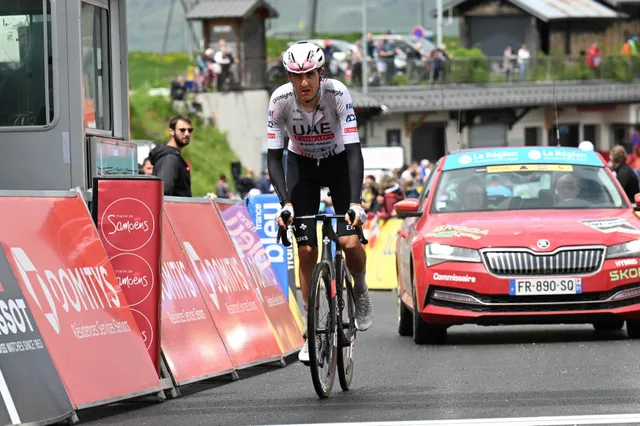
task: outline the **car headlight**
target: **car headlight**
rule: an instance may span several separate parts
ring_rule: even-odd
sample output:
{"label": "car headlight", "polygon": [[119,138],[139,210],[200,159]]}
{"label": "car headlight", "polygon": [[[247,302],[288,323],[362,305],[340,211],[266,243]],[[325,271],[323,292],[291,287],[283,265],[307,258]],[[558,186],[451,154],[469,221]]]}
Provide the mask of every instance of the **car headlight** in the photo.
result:
{"label": "car headlight", "polygon": [[427,266],[432,266],[449,261],[460,262],[473,262],[478,263],[482,261],[478,250],[466,248],[435,243],[429,243],[425,245],[425,257]]}
{"label": "car headlight", "polygon": [[606,253],[606,259],[611,259],[627,257],[640,257],[640,240],[634,240],[632,241],[608,247]]}

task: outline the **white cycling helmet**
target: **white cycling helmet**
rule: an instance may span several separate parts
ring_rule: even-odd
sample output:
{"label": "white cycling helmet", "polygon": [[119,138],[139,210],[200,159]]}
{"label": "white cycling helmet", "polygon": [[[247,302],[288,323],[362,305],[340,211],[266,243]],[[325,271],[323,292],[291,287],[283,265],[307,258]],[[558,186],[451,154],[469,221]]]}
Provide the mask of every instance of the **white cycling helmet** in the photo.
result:
{"label": "white cycling helmet", "polygon": [[306,41],[302,41],[293,44],[288,48],[283,57],[283,65],[288,72],[297,73],[305,73],[315,69],[321,69],[325,63],[325,56],[323,51],[316,44]]}

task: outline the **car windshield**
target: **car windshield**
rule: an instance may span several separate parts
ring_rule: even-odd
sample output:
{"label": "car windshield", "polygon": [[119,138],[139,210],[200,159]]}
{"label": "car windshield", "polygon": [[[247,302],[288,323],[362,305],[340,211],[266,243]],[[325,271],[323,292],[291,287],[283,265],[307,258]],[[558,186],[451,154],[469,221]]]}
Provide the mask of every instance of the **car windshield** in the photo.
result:
{"label": "car windshield", "polygon": [[481,168],[468,168],[444,171],[440,177],[431,209],[433,213],[527,210],[534,209],[594,209],[623,208],[627,207],[621,194],[608,173],[601,167],[562,164],[552,165],[513,164],[506,166],[489,166]]}

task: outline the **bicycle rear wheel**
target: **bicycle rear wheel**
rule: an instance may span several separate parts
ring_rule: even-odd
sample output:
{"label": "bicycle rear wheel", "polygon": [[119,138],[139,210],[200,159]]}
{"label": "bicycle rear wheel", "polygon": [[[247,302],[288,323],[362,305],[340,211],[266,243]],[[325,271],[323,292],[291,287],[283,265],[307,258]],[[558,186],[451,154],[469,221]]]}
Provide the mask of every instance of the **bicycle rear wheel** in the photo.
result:
{"label": "bicycle rear wheel", "polygon": [[349,391],[353,379],[354,357],[355,341],[356,337],[355,314],[355,302],[351,280],[348,278],[345,265],[342,265],[341,280],[342,285],[337,287],[343,289],[343,294],[340,300],[341,304],[338,311],[338,324],[342,324],[342,331],[344,338],[343,345],[338,348],[337,365],[338,374],[340,385],[343,391]]}
{"label": "bicycle rear wheel", "polygon": [[[310,368],[314,387],[318,396],[323,399],[328,397],[332,389],[335,377],[337,349],[337,339],[336,296],[332,292],[331,273],[328,265],[324,263],[319,263],[314,268],[312,275],[307,323],[308,341]],[[322,303],[328,304],[328,309],[321,310]]]}

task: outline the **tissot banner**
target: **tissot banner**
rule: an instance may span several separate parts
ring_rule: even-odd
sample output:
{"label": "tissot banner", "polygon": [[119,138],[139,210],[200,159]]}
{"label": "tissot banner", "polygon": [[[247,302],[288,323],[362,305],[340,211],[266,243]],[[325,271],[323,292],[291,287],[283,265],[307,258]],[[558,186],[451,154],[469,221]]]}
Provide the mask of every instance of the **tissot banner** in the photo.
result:
{"label": "tissot banner", "polygon": [[73,410],[65,389],[46,348],[35,321],[14,275],[5,253],[4,248],[0,245],[0,394],[2,398],[0,402],[0,421],[2,425],[42,422],[55,419],[61,420],[70,416]]}

